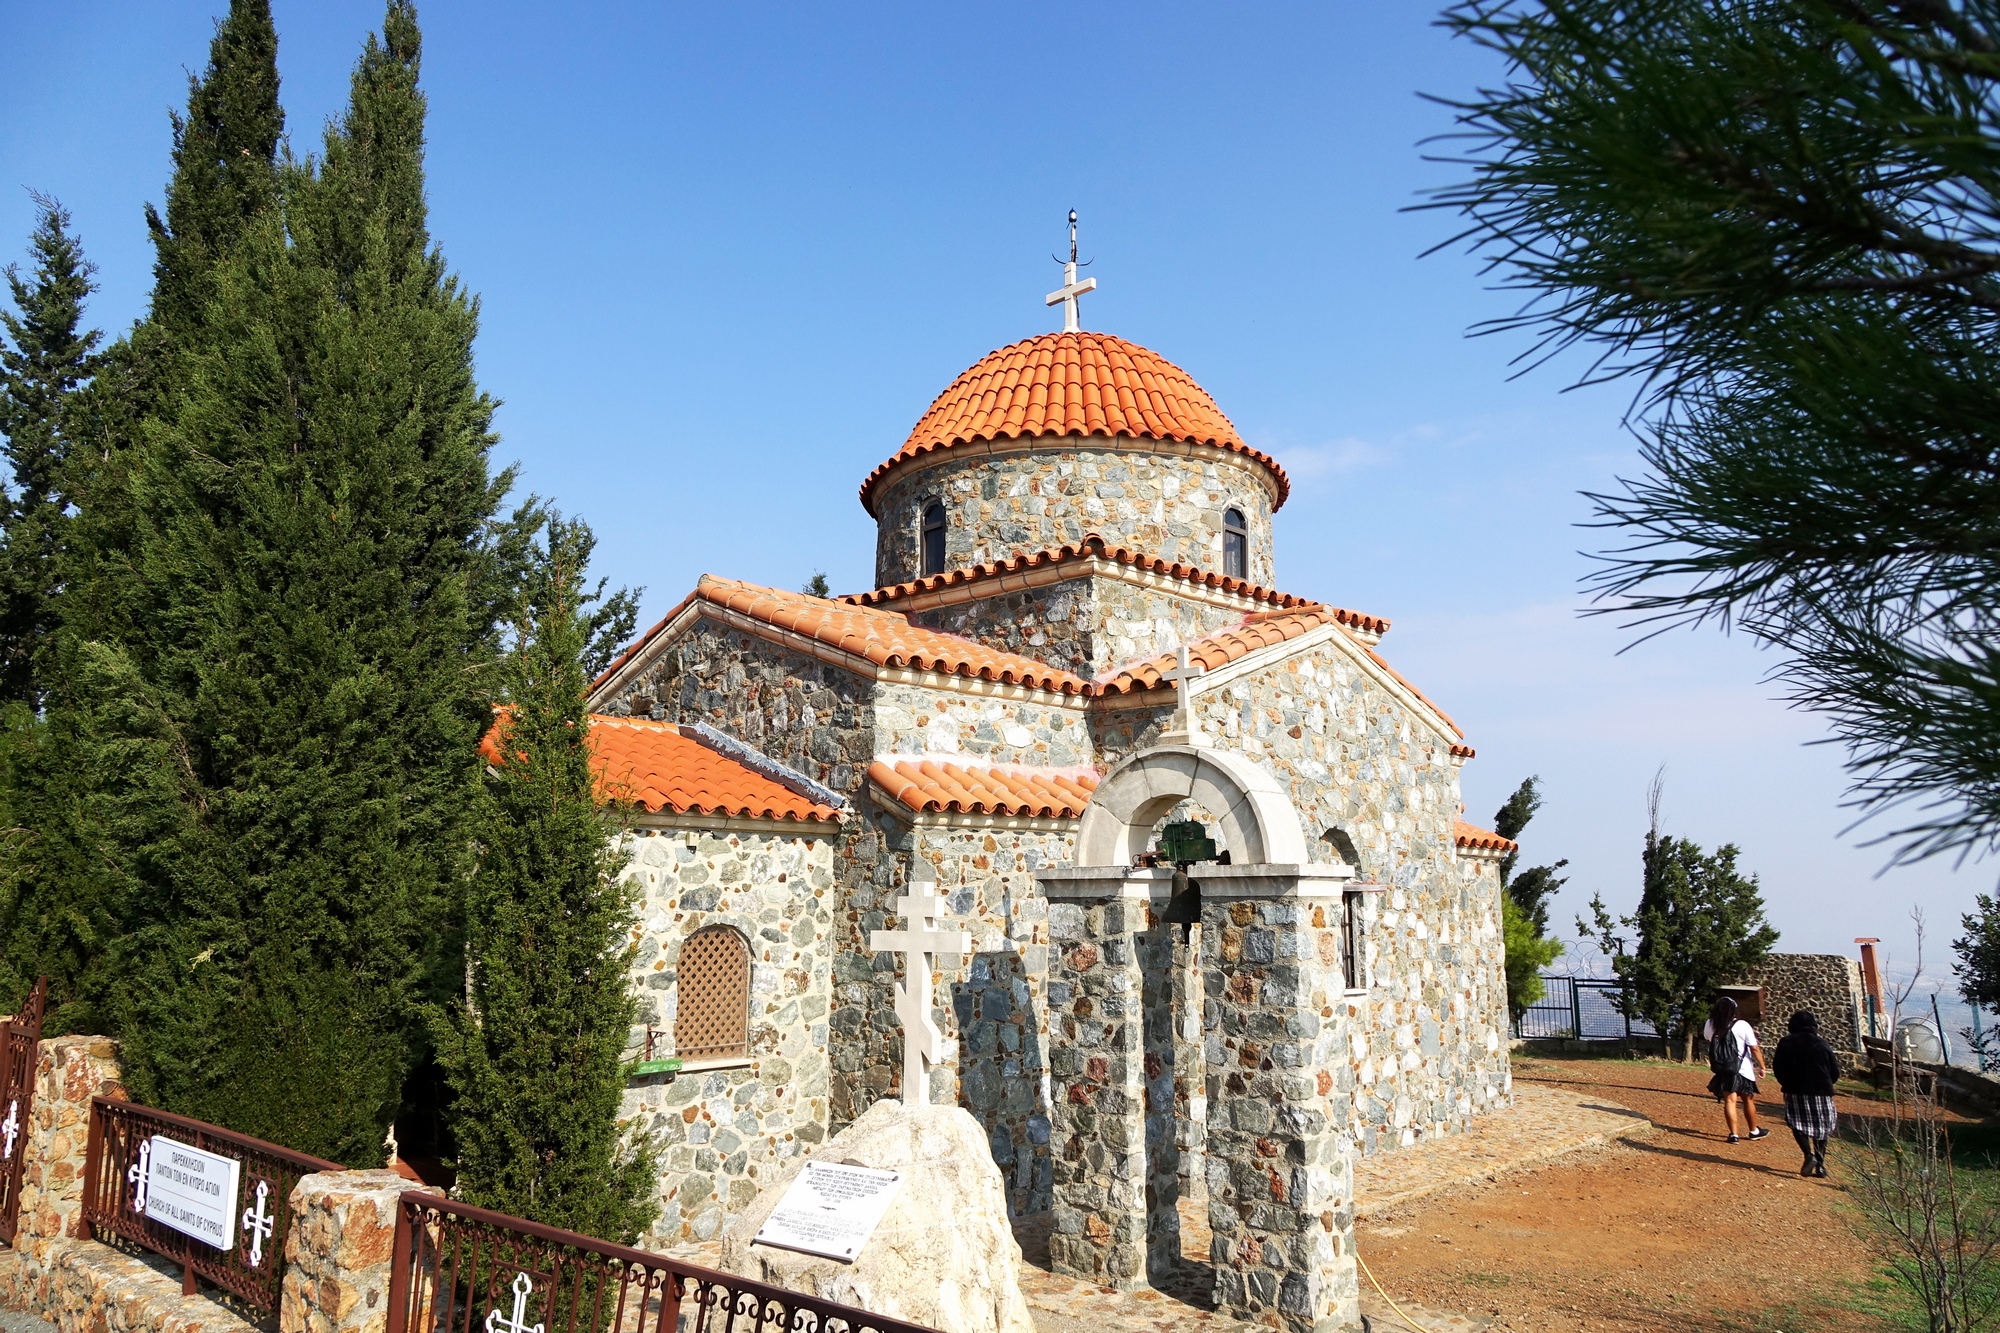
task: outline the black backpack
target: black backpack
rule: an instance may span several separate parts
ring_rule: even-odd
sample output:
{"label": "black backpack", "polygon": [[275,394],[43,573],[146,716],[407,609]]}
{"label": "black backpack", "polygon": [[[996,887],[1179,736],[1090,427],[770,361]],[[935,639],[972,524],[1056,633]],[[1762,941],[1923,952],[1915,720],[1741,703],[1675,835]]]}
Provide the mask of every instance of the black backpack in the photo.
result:
{"label": "black backpack", "polygon": [[1712,1038],[1709,1044],[1709,1059],[1712,1073],[1734,1079],[1739,1075],[1741,1066],[1741,1050],[1732,1026]]}

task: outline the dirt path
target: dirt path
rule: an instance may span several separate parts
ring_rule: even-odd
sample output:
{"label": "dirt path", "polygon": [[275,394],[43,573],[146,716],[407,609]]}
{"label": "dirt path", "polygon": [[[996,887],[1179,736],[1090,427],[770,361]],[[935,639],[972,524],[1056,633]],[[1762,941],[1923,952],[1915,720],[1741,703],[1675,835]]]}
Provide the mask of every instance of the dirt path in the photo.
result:
{"label": "dirt path", "polygon": [[[1360,1252],[1391,1296],[1493,1319],[1491,1328],[1516,1331],[1633,1330],[1875,1330],[1881,1321],[1850,1308],[1853,1291],[1872,1270],[1837,1183],[1800,1178],[1798,1154],[1771,1084],[1759,1108],[1770,1139],[1727,1145],[1718,1108],[1705,1091],[1706,1068],[1646,1061],[1532,1059],[1515,1062],[1516,1082],[1601,1090],[1606,1100],[1639,1111],[1661,1127],[1647,1142],[1616,1144],[1582,1158],[1365,1220],[1356,1227]],[[1842,1115],[1864,1112],[1867,1104],[1841,1097]]]}

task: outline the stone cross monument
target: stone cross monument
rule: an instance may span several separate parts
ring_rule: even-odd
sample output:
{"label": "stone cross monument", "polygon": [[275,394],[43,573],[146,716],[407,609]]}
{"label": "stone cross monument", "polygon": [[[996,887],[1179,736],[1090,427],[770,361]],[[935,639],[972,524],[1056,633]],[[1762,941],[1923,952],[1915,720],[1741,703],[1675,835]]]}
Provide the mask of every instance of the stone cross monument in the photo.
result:
{"label": "stone cross monument", "polygon": [[1161,738],[1161,743],[1171,745],[1186,745],[1199,748],[1209,746],[1209,740],[1195,718],[1192,708],[1192,683],[1206,671],[1204,667],[1191,663],[1189,649],[1184,643],[1177,649],[1177,666],[1161,674],[1161,680],[1174,682],[1177,693],[1177,708]]}
{"label": "stone cross monument", "polygon": [[918,883],[896,905],[897,914],[907,917],[908,929],[877,930],[871,933],[870,948],[876,951],[893,951],[905,953],[905,979],[896,985],[894,1009],[902,1024],[904,1035],[903,1102],[909,1106],[929,1104],[927,1067],[945,1058],[943,1037],[932,1015],[932,954],[948,960],[944,966],[956,966],[958,956],[971,952],[970,934],[937,926],[933,919],[943,914],[947,904],[936,892],[934,884]]}

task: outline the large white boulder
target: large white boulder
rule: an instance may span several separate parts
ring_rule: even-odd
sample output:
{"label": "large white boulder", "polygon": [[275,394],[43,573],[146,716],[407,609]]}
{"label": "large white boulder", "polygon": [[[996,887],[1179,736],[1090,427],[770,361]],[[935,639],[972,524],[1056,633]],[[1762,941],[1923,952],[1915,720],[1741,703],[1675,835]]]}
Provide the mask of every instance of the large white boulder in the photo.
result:
{"label": "large white boulder", "polygon": [[722,1235],[721,1268],[731,1273],[951,1333],[1035,1333],[1020,1283],[1021,1252],[1009,1225],[1003,1181],[978,1121],[958,1106],[909,1106],[887,1099],[876,1102],[855,1122],[809,1155],[812,1160],[902,1172],[905,1179],[859,1257],[851,1264],[753,1243],[753,1238],[804,1164],[801,1158],[730,1222]]}

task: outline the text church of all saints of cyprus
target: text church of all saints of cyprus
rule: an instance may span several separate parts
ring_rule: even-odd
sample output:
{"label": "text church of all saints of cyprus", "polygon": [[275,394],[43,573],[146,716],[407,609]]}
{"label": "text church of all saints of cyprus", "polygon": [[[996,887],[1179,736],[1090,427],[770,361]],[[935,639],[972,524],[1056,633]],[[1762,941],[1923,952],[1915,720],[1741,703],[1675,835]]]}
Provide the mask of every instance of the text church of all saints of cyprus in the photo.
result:
{"label": "text church of all saints of cyprus", "polygon": [[1223,1128],[1205,1123],[1238,1062],[1292,1064],[1360,1154],[1458,1130],[1509,1095],[1498,859],[1513,845],[1460,819],[1459,768],[1474,755],[1450,717],[1376,653],[1389,622],[1279,589],[1272,530],[1290,483],[1183,370],[1142,346],[1077,328],[1074,269],[1063,296],[1068,328],[993,351],[951,382],[858,492],[877,525],[874,589],[829,600],[709,575],[593,683],[591,741],[602,781],[636,803],[629,876],[642,892],[634,936],[641,1023],[623,1115],[663,1144],[657,1246],[711,1240],[788,1158],[825,1140],[879,1098],[903,1095],[903,1034],[895,1009],[902,958],[869,948],[914,885],[944,899],[934,924],[970,934],[970,953],[937,958],[929,1100],[963,1106],[982,1123],[1017,1214],[1049,1209],[1064,1139],[1055,1099],[1088,1084],[1097,1012],[1079,983],[1099,947],[1051,882],[1082,867],[1153,865],[1150,921],[1190,920],[1175,895],[1253,863],[1291,863],[1322,889],[1310,907],[1341,998],[1306,1016],[1316,1040],[1222,1041],[1191,955],[1257,947],[1257,931],[1173,927],[1179,979],[1147,1021],[1172,1025],[1172,1062],[1145,1059],[1146,1138],[1172,1144],[1181,1190],[1198,1197],[1227,1178]]}

